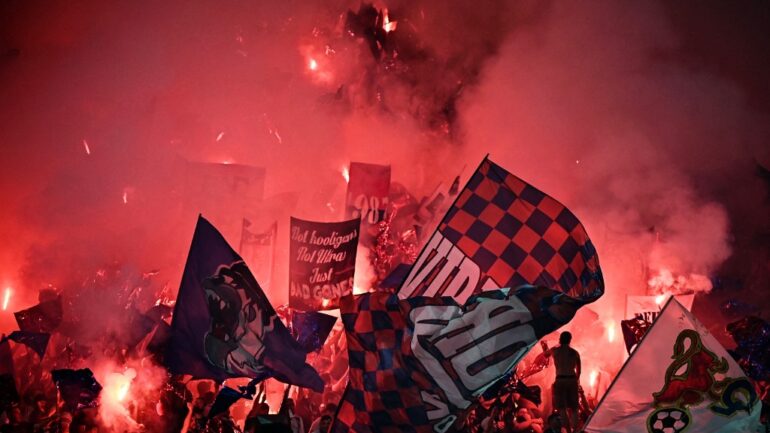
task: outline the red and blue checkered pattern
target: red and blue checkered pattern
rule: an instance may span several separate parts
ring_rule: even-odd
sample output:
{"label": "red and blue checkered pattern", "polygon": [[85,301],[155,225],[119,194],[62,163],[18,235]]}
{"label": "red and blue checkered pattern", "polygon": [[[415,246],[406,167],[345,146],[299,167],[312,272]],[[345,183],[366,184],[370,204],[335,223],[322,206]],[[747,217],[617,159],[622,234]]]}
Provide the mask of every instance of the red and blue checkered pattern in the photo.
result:
{"label": "red and blue checkered pattern", "polygon": [[[573,214],[558,202],[485,158],[440,224],[438,231],[480,267],[482,277],[491,277],[498,286],[517,289],[485,292],[468,300],[454,319],[463,322],[463,332],[482,327],[484,316],[471,314],[484,299],[513,300],[503,308],[521,305],[528,318],[526,323],[504,323],[509,329],[473,337],[472,345],[461,350],[473,349],[489,338],[498,339],[504,349],[517,350],[522,346],[510,346],[511,342],[521,343],[526,350],[540,338],[568,322],[580,307],[599,298],[605,292],[596,252],[584,228]],[[424,286],[416,289],[411,298],[399,299],[399,295],[379,292],[341,298],[340,306],[347,337],[350,365],[348,386],[339,407],[332,433],[384,433],[399,432],[435,433],[437,426],[428,419],[428,412],[435,409],[421,397],[421,393],[438,397],[444,403],[450,391],[444,391],[411,349],[416,327],[408,317],[414,309],[426,306],[459,308],[452,298],[418,296],[426,290]],[[512,353],[501,350],[473,365],[453,366],[440,356],[436,358],[443,370],[455,380],[456,367],[478,370],[504,364],[504,359],[511,359]],[[533,333],[526,337],[514,336],[512,329],[520,325],[531,327]],[[460,415],[462,405],[447,404],[448,414]],[[437,335],[420,335],[420,339],[428,339],[435,342],[446,336]],[[468,403],[482,387],[462,397]]]}
{"label": "red and blue checkered pattern", "polygon": [[551,288],[574,297],[599,297],[603,292],[603,281],[596,252],[583,226],[571,211],[560,203],[489,160],[485,158],[440,224],[438,231],[481,268],[482,276],[489,276],[501,287],[516,287],[527,284]]}
{"label": "red and blue checkered pattern", "polygon": [[407,319],[410,307],[421,305],[442,305],[453,300],[446,298],[415,298],[400,301],[397,295],[384,292],[375,292],[357,296],[348,296],[341,298],[340,305],[341,315],[347,337],[349,361],[348,385],[339,407],[335,424],[331,431],[335,433],[351,432],[402,433],[433,432],[427,417],[425,405],[420,396],[420,390],[434,388],[412,353],[410,345],[412,328]]}

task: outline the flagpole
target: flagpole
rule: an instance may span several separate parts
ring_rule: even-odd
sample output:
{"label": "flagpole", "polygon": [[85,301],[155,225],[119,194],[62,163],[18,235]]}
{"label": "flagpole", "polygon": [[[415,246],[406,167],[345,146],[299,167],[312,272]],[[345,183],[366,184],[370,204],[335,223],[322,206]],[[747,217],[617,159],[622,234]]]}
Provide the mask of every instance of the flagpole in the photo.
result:
{"label": "flagpole", "polygon": [[594,410],[586,421],[585,425],[583,427],[583,432],[590,423],[593,417],[598,411],[600,409],[601,405],[607,397],[621,375],[648,336],[654,325],[663,315],[663,313],[669,305],[674,300],[674,296],[670,296],[663,308],[655,318],[646,332],[626,361],[613,379],[605,393],[603,395],[601,399],[597,404]]}
{"label": "flagpole", "polygon": [[[460,190],[450,206],[449,205],[449,209],[453,208],[459,199],[462,191],[464,191],[472,179],[474,174],[478,172],[481,167],[488,159],[490,153],[487,153],[469,178],[465,185]],[[419,259],[423,254],[429,242],[425,242],[419,253],[416,257]],[[402,281],[395,293],[398,294],[403,286],[403,285],[406,280]],[[445,214],[434,231],[434,234],[439,228],[441,223],[447,215]],[[416,264],[412,264],[413,267]]]}
{"label": "flagpole", "polygon": [[268,288],[272,290],[275,286],[274,284],[275,276],[275,268],[276,246],[278,238],[278,223],[276,219],[271,228],[271,247],[270,272],[270,276],[268,280],[269,287]]}

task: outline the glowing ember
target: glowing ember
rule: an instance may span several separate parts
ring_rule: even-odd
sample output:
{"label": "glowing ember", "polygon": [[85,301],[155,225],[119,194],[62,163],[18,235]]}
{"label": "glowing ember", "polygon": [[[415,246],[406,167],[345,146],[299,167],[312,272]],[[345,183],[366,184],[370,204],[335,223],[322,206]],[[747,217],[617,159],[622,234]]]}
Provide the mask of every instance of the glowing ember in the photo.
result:
{"label": "glowing ember", "polygon": [[387,33],[389,33],[396,30],[397,26],[397,21],[390,21],[389,19],[388,10],[384,8],[383,13],[383,27],[382,25],[383,30]]}
{"label": "glowing ember", "polygon": [[231,161],[229,160],[224,160],[223,159],[222,164],[227,165],[231,164]]}
{"label": "glowing ember", "polygon": [[10,287],[6,287],[4,294],[3,303],[2,307],[3,311],[7,310],[10,298],[12,294],[12,288]]}
{"label": "glowing ember", "polygon": [[318,64],[316,60],[311,58],[308,63],[308,68],[312,71],[317,71],[318,69]]}
{"label": "glowing ember", "polygon": [[128,200],[128,191],[124,189],[122,197],[123,203],[123,204],[127,204]]}
{"label": "glowing ember", "polygon": [[616,334],[614,322],[610,320],[605,323],[605,326],[607,338],[609,343],[610,343],[614,342]]}
{"label": "glowing ember", "polygon": [[349,170],[347,166],[343,166],[341,170],[341,174],[344,179],[346,183],[349,183]]}
{"label": "glowing ember", "polygon": [[655,301],[656,303],[659,307],[663,305],[669,295],[667,294],[660,294],[655,297]]}
{"label": "glowing ember", "polygon": [[89,155],[91,154],[89,145],[85,139],[82,140],[82,141],[86,154]]}
{"label": "glowing ember", "polygon": [[322,307],[327,307],[331,304],[331,300],[329,299],[324,298],[323,300],[322,298]]}
{"label": "glowing ember", "polygon": [[599,373],[598,369],[593,369],[595,370],[592,370],[589,376],[589,386],[592,390],[596,385]]}
{"label": "glowing ember", "polygon": [[217,142],[221,141],[225,134],[224,132],[219,132],[215,140]]}

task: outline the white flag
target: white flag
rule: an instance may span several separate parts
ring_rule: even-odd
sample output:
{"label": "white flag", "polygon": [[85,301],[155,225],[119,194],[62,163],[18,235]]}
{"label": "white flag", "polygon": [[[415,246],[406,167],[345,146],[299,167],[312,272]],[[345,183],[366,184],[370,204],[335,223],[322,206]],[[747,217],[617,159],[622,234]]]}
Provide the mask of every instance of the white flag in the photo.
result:
{"label": "white flag", "polygon": [[758,431],[761,405],[753,386],[736,362],[719,343],[691,313],[672,297],[624,366],[600,403],[585,429],[585,433],[718,433],[748,433]]}

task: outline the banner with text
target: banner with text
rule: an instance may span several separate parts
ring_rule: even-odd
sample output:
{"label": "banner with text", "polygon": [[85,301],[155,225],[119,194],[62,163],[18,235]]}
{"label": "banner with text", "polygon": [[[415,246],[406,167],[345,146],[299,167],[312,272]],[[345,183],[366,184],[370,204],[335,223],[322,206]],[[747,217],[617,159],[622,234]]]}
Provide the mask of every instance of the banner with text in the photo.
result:
{"label": "banner with text", "polygon": [[360,217],[363,225],[378,223],[383,220],[389,197],[391,174],[391,167],[374,164],[355,162],[350,162],[349,179],[347,192],[345,218],[352,218]]}
{"label": "banner with text", "polygon": [[352,293],[360,224],[360,218],[341,222],[327,223],[307,221],[292,217],[290,229],[289,307],[305,311],[324,310],[338,308],[339,297]]}

